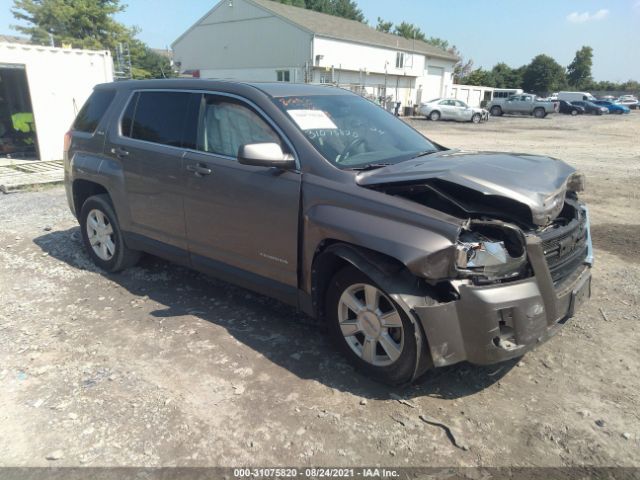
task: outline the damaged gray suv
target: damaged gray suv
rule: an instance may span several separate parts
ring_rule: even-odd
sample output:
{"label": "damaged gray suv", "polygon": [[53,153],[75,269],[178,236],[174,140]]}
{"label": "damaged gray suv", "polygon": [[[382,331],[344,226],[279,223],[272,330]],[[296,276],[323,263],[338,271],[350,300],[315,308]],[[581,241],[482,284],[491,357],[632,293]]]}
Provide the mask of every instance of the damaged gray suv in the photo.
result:
{"label": "damaged gray suv", "polygon": [[359,369],[376,380],[394,384],[408,383],[430,368],[466,361],[484,365],[518,357],[555,333],[590,295],[592,254],[588,212],[577,196],[584,186],[584,177],[562,161],[535,155],[459,151],[441,147],[369,101],[342,89],[298,84],[259,84],[198,80],[121,81],[97,86],[65,138],[65,175],[68,203],[79,222],[86,251],[100,268],[113,273],[135,264],[141,252],[148,252],[289,303],[326,326],[341,351]]}

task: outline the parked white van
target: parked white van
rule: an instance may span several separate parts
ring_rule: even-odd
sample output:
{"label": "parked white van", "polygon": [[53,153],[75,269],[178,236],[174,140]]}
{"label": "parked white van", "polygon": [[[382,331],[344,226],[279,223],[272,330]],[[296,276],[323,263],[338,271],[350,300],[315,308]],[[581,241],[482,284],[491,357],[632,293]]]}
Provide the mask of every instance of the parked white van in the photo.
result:
{"label": "parked white van", "polygon": [[595,101],[597,100],[594,96],[587,92],[574,92],[565,91],[557,93],[557,100],[563,100],[568,102],[579,101]]}

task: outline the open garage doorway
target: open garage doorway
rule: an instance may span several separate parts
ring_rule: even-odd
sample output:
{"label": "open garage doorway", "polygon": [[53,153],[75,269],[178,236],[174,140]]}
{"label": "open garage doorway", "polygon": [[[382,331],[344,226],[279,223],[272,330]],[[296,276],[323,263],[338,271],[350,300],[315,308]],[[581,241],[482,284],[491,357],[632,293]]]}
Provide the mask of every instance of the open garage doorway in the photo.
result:
{"label": "open garage doorway", "polygon": [[31,159],[39,159],[35,123],[26,72],[24,65],[0,63],[0,158]]}

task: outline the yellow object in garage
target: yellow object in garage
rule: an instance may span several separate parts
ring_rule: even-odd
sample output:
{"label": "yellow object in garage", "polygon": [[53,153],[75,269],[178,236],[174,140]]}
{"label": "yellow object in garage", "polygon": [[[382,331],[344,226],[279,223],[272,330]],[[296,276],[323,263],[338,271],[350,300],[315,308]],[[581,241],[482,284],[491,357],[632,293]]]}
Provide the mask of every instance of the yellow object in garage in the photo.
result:
{"label": "yellow object in garage", "polygon": [[31,132],[35,130],[34,125],[34,120],[33,113],[27,112],[18,112],[11,116],[13,127],[16,130],[25,133]]}

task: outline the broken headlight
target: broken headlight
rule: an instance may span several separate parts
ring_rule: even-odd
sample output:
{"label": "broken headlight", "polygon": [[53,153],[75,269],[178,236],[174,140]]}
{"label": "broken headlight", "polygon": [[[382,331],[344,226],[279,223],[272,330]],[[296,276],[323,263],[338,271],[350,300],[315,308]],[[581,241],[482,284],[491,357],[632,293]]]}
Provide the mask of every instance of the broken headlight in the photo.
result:
{"label": "broken headlight", "polygon": [[491,281],[514,278],[520,276],[525,270],[527,263],[523,237],[514,229],[506,229],[488,226],[484,226],[480,231],[472,230],[463,232],[459,238],[456,251],[456,267],[461,273],[471,276],[479,276]]}

